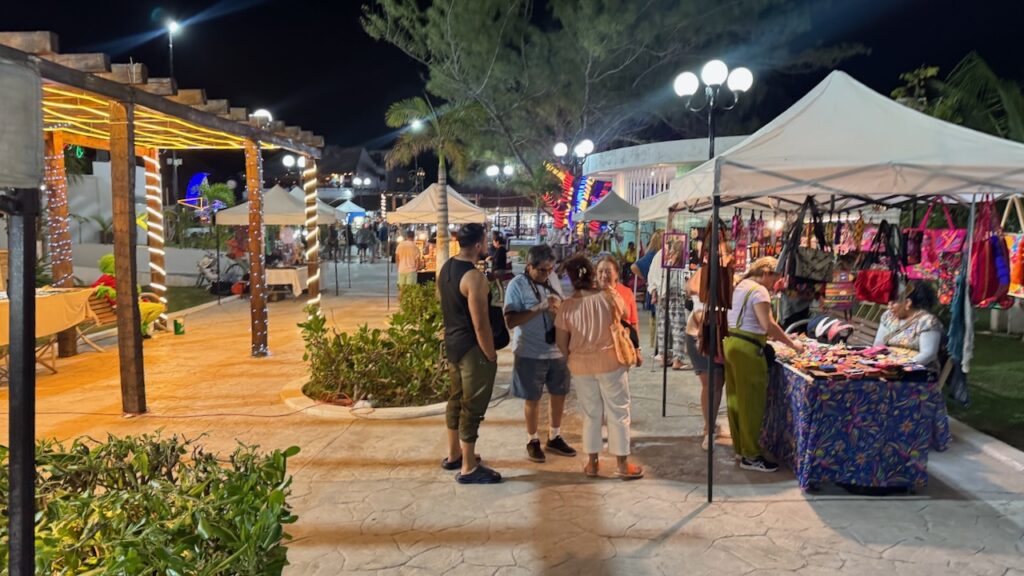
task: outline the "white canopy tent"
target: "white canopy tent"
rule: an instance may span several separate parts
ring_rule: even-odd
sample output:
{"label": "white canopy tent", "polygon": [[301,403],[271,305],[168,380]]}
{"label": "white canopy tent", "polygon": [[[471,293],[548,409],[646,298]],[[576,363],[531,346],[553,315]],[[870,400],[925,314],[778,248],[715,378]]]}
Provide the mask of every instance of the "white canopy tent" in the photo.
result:
{"label": "white canopy tent", "polygon": [[[387,218],[390,223],[419,224],[435,224],[437,220],[437,210],[440,188],[435,182],[406,204],[395,211],[389,213]],[[486,213],[484,209],[474,204],[454,190],[451,186],[447,186],[448,214],[449,224],[484,223],[486,219]]]}
{"label": "white canopy tent", "polygon": [[743,201],[746,206],[794,210],[810,194],[822,202],[837,198],[837,210],[870,203],[891,204],[922,196],[945,196],[963,200],[977,193],[1005,194],[1024,189],[1024,145],[984,134],[922,114],[874,91],[839,70],[834,72],[785,112],[740,143],[672,182],[668,191],[640,203],[641,220],[663,219],[670,208],[699,210],[708,208],[717,189],[723,206]]}
{"label": "white canopy tent", "polygon": [[350,200],[346,200],[346,201],[334,209],[335,212],[339,221],[348,221],[348,218],[352,215],[365,215],[367,211]]}
{"label": "white canopy tent", "polygon": [[[296,198],[278,184],[263,193],[264,225],[280,225],[301,226],[305,225],[305,201]],[[245,202],[233,207],[218,211],[216,215],[216,224],[243,226],[249,224],[249,202]],[[337,221],[332,210],[328,207],[328,211],[318,210],[317,224],[322,225],[333,224]]]}
{"label": "white canopy tent", "polygon": [[587,222],[592,221],[635,221],[638,219],[639,209],[628,202],[623,198],[613,192],[608,194],[599,202],[583,211],[582,215],[583,221]]}
{"label": "white canopy tent", "polygon": [[[327,225],[336,223],[338,219],[335,214],[335,209],[331,206],[318,198],[316,201],[318,216],[318,224],[322,224]],[[303,207],[305,207],[305,191],[301,188],[297,186],[293,186],[289,193],[294,198],[303,203]]]}

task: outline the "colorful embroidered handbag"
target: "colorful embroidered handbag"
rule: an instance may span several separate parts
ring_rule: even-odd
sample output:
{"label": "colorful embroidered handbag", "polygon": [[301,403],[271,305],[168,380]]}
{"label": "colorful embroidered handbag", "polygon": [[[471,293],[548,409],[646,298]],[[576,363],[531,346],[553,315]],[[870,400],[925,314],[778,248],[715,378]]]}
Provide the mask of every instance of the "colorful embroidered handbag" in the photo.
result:
{"label": "colorful embroidered handbag", "polygon": [[869,250],[862,254],[854,283],[857,300],[886,305],[897,297],[899,281],[899,258],[893,229],[886,221],[882,221],[878,228],[878,233],[874,236],[872,244]]}
{"label": "colorful embroidered handbag", "polygon": [[[904,257],[906,266],[905,273],[908,279],[916,280],[933,279],[939,276],[945,260],[950,258],[955,261],[946,262],[953,271],[957,269],[964,245],[967,230],[956,228],[947,205],[937,200],[930,203],[918,227],[904,230],[905,245],[907,253]],[[944,229],[927,229],[934,206],[940,204],[944,212],[948,227]]]}
{"label": "colorful embroidered handbag", "polygon": [[988,198],[981,204],[975,224],[975,233],[972,244],[969,281],[971,302],[975,306],[985,308],[995,305],[1006,296],[1009,290],[1010,278],[1009,256],[1005,242],[1002,237],[1001,230],[996,221],[994,200]]}
{"label": "colorful embroidered handbag", "polygon": [[[789,286],[802,282],[824,283],[831,280],[834,261],[834,254],[831,249],[831,244],[826,241],[824,224],[812,198],[808,198],[802,207],[795,223],[789,233],[783,248],[783,253],[779,260],[779,272],[790,279]],[[808,241],[812,235],[817,242],[817,248],[800,245],[804,218],[809,210],[811,214],[810,228],[813,233],[808,235]]]}
{"label": "colorful embroidered handbag", "polygon": [[832,280],[826,285],[824,297],[822,303],[823,309],[834,311],[847,311],[853,309],[856,299],[856,289],[854,283],[855,272],[850,271],[838,270],[834,270]]}

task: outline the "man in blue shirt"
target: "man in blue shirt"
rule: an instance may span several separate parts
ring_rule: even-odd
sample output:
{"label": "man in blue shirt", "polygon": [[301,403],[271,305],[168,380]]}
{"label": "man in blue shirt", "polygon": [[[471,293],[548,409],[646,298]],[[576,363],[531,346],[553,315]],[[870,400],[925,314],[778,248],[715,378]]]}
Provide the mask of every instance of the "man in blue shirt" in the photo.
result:
{"label": "man in blue shirt", "polygon": [[540,399],[546,386],[550,397],[550,428],[545,450],[563,456],[576,456],[576,450],[569,446],[560,435],[560,426],[570,382],[570,376],[566,361],[555,344],[554,331],[554,317],[560,305],[562,297],[558,283],[548,281],[555,266],[555,256],[550,246],[542,244],[531,248],[528,253],[526,272],[514,278],[506,289],[504,310],[507,326],[513,330],[512,347],[515,356],[511,394],[525,401],[524,411],[528,435],[527,454],[531,461],[544,462],[546,458],[538,437]]}

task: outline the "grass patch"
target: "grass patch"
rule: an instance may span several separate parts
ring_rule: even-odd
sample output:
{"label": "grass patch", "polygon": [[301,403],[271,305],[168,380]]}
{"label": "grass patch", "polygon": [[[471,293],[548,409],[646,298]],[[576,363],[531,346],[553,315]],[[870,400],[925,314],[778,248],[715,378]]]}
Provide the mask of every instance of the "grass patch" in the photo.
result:
{"label": "grass patch", "polygon": [[972,405],[966,409],[954,402],[949,402],[950,415],[977,429],[1024,451],[1024,345],[1019,336],[1005,337],[977,334],[975,345],[975,353],[968,379]]}
{"label": "grass patch", "polygon": [[170,286],[167,293],[168,305],[167,313],[171,313],[203,304],[217,299],[216,295],[212,294],[205,288],[199,288],[191,286]]}

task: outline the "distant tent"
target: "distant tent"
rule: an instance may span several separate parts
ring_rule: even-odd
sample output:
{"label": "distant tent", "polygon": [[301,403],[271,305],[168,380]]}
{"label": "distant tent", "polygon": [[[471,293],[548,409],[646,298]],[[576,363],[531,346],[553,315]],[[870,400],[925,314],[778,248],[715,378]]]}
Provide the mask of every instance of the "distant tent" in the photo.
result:
{"label": "distant tent", "polygon": [[[403,206],[388,214],[388,221],[392,223],[421,224],[433,224],[437,222],[438,185],[434,183]],[[484,223],[486,219],[486,213],[484,209],[476,205],[461,195],[449,185],[447,189],[448,201],[448,219],[451,224]]]}
{"label": "distant tent", "polygon": [[637,221],[639,213],[639,208],[634,206],[614,192],[608,194],[598,203],[586,209],[582,214],[583,221],[601,221],[605,222],[612,221]]}
{"label": "distant tent", "polygon": [[359,206],[350,200],[346,200],[345,202],[334,209],[337,217],[339,221],[351,221],[352,218],[359,216],[364,216],[366,213],[365,209]]}
{"label": "distant tent", "polygon": [[[303,226],[306,220],[304,202],[296,198],[279,185],[263,192],[263,225],[280,225]],[[242,226],[249,225],[249,201],[233,207],[221,210],[216,215],[216,224]],[[333,211],[324,212],[318,210],[317,224],[332,224],[336,222]]]}

